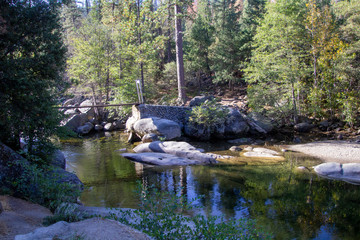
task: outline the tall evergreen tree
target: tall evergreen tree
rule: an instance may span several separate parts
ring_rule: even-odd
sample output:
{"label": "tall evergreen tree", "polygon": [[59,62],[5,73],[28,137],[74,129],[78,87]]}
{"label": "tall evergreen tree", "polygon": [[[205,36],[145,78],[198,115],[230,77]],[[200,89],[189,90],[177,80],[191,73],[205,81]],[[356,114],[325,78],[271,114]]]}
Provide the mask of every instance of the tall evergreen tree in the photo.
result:
{"label": "tall evergreen tree", "polygon": [[360,103],[360,0],[353,0],[349,1],[341,1],[334,4],[335,14],[340,23],[340,38],[346,43],[347,47],[342,51],[341,55],[336,64],[336,72],[338,79],[338,83],[341,93],[338,93],[338,100],[340,104],[340,108],[346,120],[350,125],[354,124],[357,115],[359,111]]}
{"label": "tall evergreen tree", "polygon": [[187,61],[190,62],[191,68],[196,71],[197,78],[200,84],[200,74],[203,73],[210,76],[210,56],[209,49],[211,45],[214,41],[214,28],[212,25],[212,20],[211,13],[210,4],[207,0],[197,1],[197,12],[195,18],[189,27],[187,31],[186,40],[187,44],[186,48],[187,52],[186,57]]}
{"label": "tall evergreen tree", "polygon": [[305,28],[303,23],[305,16],[305,2],[301,0],[279,0],[274,3],[270,1],[267,5],[267,11],[260,25],[254,38],[254,45],[255,49],[250,63],[247,69],[247,77],[246,79],[249,84],[248,93],[249,94],[251,107],[258,111],[262,110],[264,106],[272,112],[279,114],[281,118],[291,116],[296,120],[300,105],[301,81],[305,78],[306,80],[307,67],[304,61],[307,55],[306,49]]}
{"label": "tall evergreen tree", "polygon": [[14,0],[2,0],[0,4],[0,119],[0,141],[18,150],[20,137],[28,138],[29,144],[29,150],[32,151],[34,141],[45,141],[54,131],[59,122],[58,111],[52,107],[57,103],[55,97],[62,88],[62,74],[65,64],[65,49],[62,40],[58,14],[58,4],[53,1],[34,0],[30,1]]}
{"label": "tall evergreen tree", "polygon": [[241,58],[239,50],[242,43],[239,36],[240,30],[239,20],[240,10],[238,5],[235,0],[221,0],[215,2],[213,6],[214,12],[215,40],[211,47],[211,61],[212,63],[211,68],[215,75],[214,82],[224,82],[228,83],[230,88],[232,88],[233,84],[239,77],[240,72],[239,69],[239,63]]}

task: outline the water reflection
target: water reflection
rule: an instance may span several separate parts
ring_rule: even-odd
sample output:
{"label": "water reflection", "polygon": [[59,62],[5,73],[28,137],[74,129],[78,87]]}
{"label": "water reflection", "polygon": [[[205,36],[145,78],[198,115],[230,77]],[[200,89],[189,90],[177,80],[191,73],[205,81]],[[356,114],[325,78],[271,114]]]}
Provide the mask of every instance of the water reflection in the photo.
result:
{"label": "water reflection", "polygon": [[187,196],[188,200],[197,199],[192,203],[200,207],[198,211],[204,214],[238,218],[247,217],[255,219],[269,231],[274,233],[277,239],[360,239],[360,212],[359,208],[360,198],[360,187],[341,182],[322,179],[309,172],[298,172],[294,170],[297,166],[311,166],[317,163],[312,160],[289,155],[286,162],[277,165],[249,166],[228,165],[164,167],[147,166],[122,158],[117,150],[123,148],[133,148],[123,141],[119,135],[105,138],[101,136],[85,139],[79,144],[64,144],[63,148],[67,156],[69,169],[75,171],[79,177],[89,188],[82,195],[81,200],[88,206],[124,207],[137,208],[138,200],[134,191],[136,187],[136,181],[140,180],[145,185],[155,185],[162,191],[169,191],[179,195]]}

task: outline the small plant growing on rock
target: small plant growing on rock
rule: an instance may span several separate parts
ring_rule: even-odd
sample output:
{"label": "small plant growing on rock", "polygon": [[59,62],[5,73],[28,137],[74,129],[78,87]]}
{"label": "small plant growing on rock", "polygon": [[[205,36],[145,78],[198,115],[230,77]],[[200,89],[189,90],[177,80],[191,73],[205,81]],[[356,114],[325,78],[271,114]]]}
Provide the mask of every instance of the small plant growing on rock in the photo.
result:
{"label": "small plant growing on rock", "polygon": [[226,117],[229,113],[229,109],[219,103],[214,99],[212,100],[207,100],[199,106],[193,107],[190,113],[189,121],[194,124],[198,124],[203,125],[206,127],[214,127],[217,125],[225,123],[226,119]]}

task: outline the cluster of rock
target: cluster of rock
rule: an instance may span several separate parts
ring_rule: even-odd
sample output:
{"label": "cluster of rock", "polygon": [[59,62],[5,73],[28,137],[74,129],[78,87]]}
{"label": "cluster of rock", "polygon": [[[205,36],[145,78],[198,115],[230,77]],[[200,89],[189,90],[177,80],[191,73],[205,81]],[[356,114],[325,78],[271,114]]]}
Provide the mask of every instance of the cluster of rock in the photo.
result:
{"label": "cluster of rock", "polygon": [[274,129],[273,123],[268,119],[257,113],[253,113],[246,115],[237,109],[229,107],[228,115],[222,123],[210,128],[201,124],[197,124],[189,121],[189,114],[193,106],[198,106],[210,97],[195,97],[190,103],[190,107],[158,106],[160,105],[143,105],[133,106],[132,117],[127,120],[126,124],[126,128],[131,134],[130,141],[135,141],[135,136],[144,142],[160,140],[173,140],[177,139],[183,135],[187,137],[203,140],[209,140],[213,138],[222,139],[233,139],[248,135],[262,135],[267,134]]}
{"label": "cluster of rock", "polygon": [[314,122],[310,119],[305,118],[299,123],[295,125],[294,124],[294,129],[296,132],[303,133],[307,133],[314,129],[315,128],[319,129],[321,131],[327,131],[338,130],[342,129],[345,125],[345,123],[339,120],[334,119],[332,120],[324,120],[318,123]]}
{"label": "cluster of rock", "polygon": [[64,102],[63,107],[75,107],[63,112],[68,118],[60,124],[67,127],[77,133],[81,135],[87,134],[93,130],[98,131],[111,131],[115,130],[124,129],[124,120],[119,116],[118,112],[114,109],[110,111],[106,111],[102,109],[93,107],[84,108],[84,106],[92,106],[93,102],[90,100],[86,100],[79,102],[79,98],[74,98]]}

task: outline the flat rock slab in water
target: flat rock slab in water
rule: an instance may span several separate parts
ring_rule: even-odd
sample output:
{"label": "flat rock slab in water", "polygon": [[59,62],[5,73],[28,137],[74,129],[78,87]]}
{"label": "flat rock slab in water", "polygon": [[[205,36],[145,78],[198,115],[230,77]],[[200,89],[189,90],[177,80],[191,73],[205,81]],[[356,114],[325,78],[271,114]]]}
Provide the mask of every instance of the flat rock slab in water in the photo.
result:
{"label": "flat rock slab in water", "polygon": [[265,148],[253,148],[251,149],[247,149],[251,151],[249,151],[244,153],[243,155],[247,157],[265,158],[269,158],[282,160],[285,158],[281,156],[280,155],[277,151],[276,153],[276,151]]}
{"label": "flat rock slab in water", "polygon": [[180,157],[171,154],[163,153],[146,152],[144,153],[126,153],[120,154],[124,157],[131,160],[142,163],[153,165],[171,166],[180,165],[203,165],[210,164],[213,162],[212,161],[205,159],[194,160],[192,159]]}
{"label": "flat rock slab in water", "polygon": [[328,162],[330,163],[324,163],[316,166],[314,169],[316,173],[322,176],[333,179],[340,180],[356,184],[360,184],[360,163],[349,163],[343,164],[332,162]]}
{"label": "flat rock slab in water", "polygon": [[[190,163],[193,164],[207,164],[216,163],[216,159],[223,157],[219,155],[203,153],[203,149],[198,149],[188,143],[184,142],[168,141],[164,142],[158,141],[154,141],[156,142],[146,143],[139,145],[133,149],[137,153],[164,153],[173,155],[174,159],[176,157],[195,161],[198,163]],[[168,164],[171,165],[178,165],[176,164]]]}

